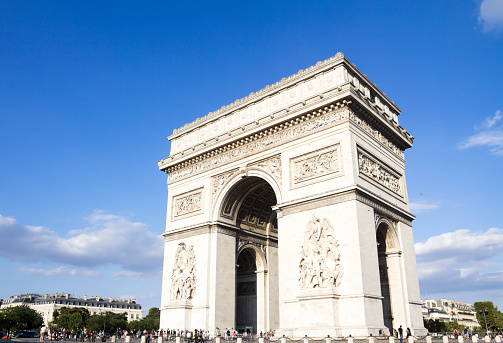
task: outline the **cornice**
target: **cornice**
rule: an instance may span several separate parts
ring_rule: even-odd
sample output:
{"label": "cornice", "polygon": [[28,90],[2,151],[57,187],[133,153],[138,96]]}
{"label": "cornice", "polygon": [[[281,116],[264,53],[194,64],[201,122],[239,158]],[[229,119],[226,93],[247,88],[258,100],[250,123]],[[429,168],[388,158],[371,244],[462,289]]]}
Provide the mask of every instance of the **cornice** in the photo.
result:
{"label": "cornice", "polygon": [[[349,111],[347,105],[351,102],[343,99],[342,101],[330,104],[312,111],[306,112],[296,117],[265,129],[254,133],[232,142],[220,146],[201,154],[183,159],[165,159],[159,162],[159,168],[170,175],[170,182],[184,177],[186,175],[178,175],[177,171],[183,168],[195,166],[185,174],[193,174],[208,170],[216,166],[234,159],[241,158],[246,155],[248,150],[255,153],[264,148],[268,148],[277,143],[283,143],[292,139],[296,139],[302,134],[310,132],[317,129],[349,118],[349,112],[343,114],[332,116],[332,119],[321,120],[321,117],[328,114],[336,114],[335,112],[343,110]],[[204,164],[201,162],[211,159],[211,161]],[[296,130],[298,134],[294,134]]]}
{"label": "cornice", "polygon": [[383,134],[379,129],[383,128],[382,120],[374,120],[373,125],[366,121],[373,117],[368,114],[364,120],[362,115],[357,114],[351,109],[360,109],[359,105],[355,105],[349,100],[342,100],[308,112],[301,112],[297,116],[248,135],[234,141],[228,142],[202,153],[174,158],[170,157],[159,162],[159,168],[169,174],[168,184],[169,183],[209,170],[226,163],[246,157],[249,153],[253,153],[270,148],[278,144],[287,142],[293,139],[297,139],[303,135],[311,133],[316,130],[321,130],[332,125],[337,125],[346,121],[350,121],[378,142],[384,148],[392,153],[401,160],[404,161],[403,149],[398,146],[404,146],[404,141],[397,145],[396,138],[392,141],[386,137],[395,137],[389,134]]}
{"label": "cornice", "polygon": [[406,224],[412,227],[412,221],[416,218],[411,213],[402,209],[376,194],[359,185],[352,186],[310,196],[279,204],[272,208],[278,213],[278,217],[292,213],[297,213],[300,207],[305,209],[316,208],[323,206],[330,205],[355,200],[366,204],[375,209],[375,211],[385,215],[395,220]]}
{"label": "cornice", "polygon": [[[253,140],[256,135],[262,135],[269,129],[295,119],[318,107],[326,106],[332,102],[347,100],[352,102],[351,108],[369,122],[402,151],[412,146],[413,138],[409,133],[398,124],[397,115],[394,111],[401,111],[385,95],[348,61],[342,55],[329,59],[278,83],[257,93],[236,105],[217,111],[212,114],[185,126],[179,134],[170,137],[172,141],[172,151],[170,156],[159,161],[158,165],[160,170],[166,171],[174,165],[184,163],[192,164],[193,159],[203,159],[226,150],[231,144],[240,144],[244,141]],[[346,72],[345,83],[337,85],[333,88],[326,89],[317,95],[275,110],[254,120],[209,136],[204,134],[213,122],[221,122],[229,115],[236,117],[239,105],[247,106],[253,102],[258,103],[266,98],[294,88],[301,83],[310,81],[322,74],[338,69],[341,64]],[[198,138],[198,133],[209,138],[190,143],[194,135]],[[183,140],[182,148],[173,148]],[[292,82],[291,88],[287,87],[288,82]]]}
{"label": "cornice", "polygon": [[174,129],[173,134],[167,138],[173,140],[198,127],[206,124],[220,117],[223,117],[235,111],[249,106],[294,85],[327,71],[340,65],[344,65],[348,71],[352,72],[357,78],[362,80],[365,86],[368,87],[369,96],[376,96],[382,100],[396,115],[400,114],[401,110],[395,103],[388,98],[386,94],[378,89],[376,85],[369,80],[355,65],[345,58],[344,54],[340,52],[334,56],[326,60],[317,62],[316,64],[305,69],[301,69],[297,73],[283,79],[271,85],[266,86],[257,92],[253,92],[244,98],[238,99],[232,103],[212,112],[189,123],[178,129]]}
{"label": "cornice", "polygon": [[321,70],[336,64],[338,62],[345,60],[344,54],[339,51],[336,55],[323,61],[318,62],[314,65],[305,69],[301,69],[297,73],[283,79],[271,85],[267,85],[262,89],[256,92],[252,92],[246,97],[239,99],[228,105],[224,106],[217,110],[209,113],[205,116],[197,119],[193,122],[189,123],[178,129],[174,129],[173,134],[168,138],[170,140],[187,131],[214,118],[236,109],[242,106],[245,106],[254,101],[266,95],[284,87],[289,84],[293,83],[306,76],[320,71]]}

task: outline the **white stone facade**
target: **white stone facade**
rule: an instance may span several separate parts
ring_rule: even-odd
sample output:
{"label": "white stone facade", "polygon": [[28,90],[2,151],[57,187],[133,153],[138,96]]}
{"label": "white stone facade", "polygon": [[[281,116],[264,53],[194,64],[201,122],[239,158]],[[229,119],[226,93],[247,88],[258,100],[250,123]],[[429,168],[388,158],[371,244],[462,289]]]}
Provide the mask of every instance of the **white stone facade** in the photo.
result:
{"label": "white stone facade", "polygon": [[3,301],[1,307],[3,309],[14,306],[27,306],[39,312],[42,316],[46,327],[53,319],[53,312],[64,307],[71,308],[79,307],[86,308],[91,315],[98,314],[103,314],[107,312],[118,313],[126,313],[128,321],[137,320],[142,319],[143,311],[141,305],[136,303],[136,299],[119,299],[96,297],[75,298],[68,294],[59,294],[51,295],[47,294],[43,296],[36,294],[24,294],[11,297]]}
{"label": "white stone facade", "polygon": [[424,332],[411,222],[415,218],[409,212],[405,172],[404,150],[412,146],[413,138],[398,123],[399,108],[340,53],[334,57],[309,68],[174,131],[171,140],[171,155],[158,163],[160,169],[168,174],[168,198],[161,313],[161,328],[216,330],[230,328],[257,332],[275,330],[276,335],[321,337],[360,336],[376,335],[383,327],[410,327],[416,335]]}
{"label": "white stone facade", "polygon": [[472,304],[449,300],[442,298],[439,300],[428,299],[423,302],[424,304],[423,316],[426,319],[437,319],[448,322],[457,322],[472,329],[480,324],[477,320],[475,308]]}

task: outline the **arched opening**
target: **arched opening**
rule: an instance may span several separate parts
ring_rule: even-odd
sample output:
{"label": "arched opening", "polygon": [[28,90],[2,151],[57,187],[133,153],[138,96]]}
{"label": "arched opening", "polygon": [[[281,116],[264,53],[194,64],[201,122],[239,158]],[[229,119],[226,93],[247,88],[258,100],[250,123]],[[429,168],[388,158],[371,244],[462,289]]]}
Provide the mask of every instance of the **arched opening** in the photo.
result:
{"label": "arched opening", "polygon": [[276,213],[272,208],[277,202],[276,195],[271,185],[262,178],[255,176],[249,176],[238,181],[228,192],[223,199],[219,215],[219,222],[224,225],[236,231],[235,307],[235,329],[242,333],[246,332],[255,334],[277,328],[279,317],[277,306],[271,306],[272,302],[277,302],[279,297],[277,286],[278,272],[277,249],[277,240],[278,234]]}
{"label": "arched opening", "polygon": [[378,226],[376,234],[379,268],[380,282],[381,294],[383,298],[382,305],[384,324],[386,328],[388,328],[391,334],[393,331],[393,315],[389,276],[389,269],[388,254],[390,249],[395,248],[395,244],[392,232],[387,223],[382,223]]}
{"label": "arched opening", "polygon": [[239,255],[237,259],[236,272],[236,317],[235,321],[238,332],[252,334],[257,332],[257,275],[256,254],[253,249],[244,249]]}

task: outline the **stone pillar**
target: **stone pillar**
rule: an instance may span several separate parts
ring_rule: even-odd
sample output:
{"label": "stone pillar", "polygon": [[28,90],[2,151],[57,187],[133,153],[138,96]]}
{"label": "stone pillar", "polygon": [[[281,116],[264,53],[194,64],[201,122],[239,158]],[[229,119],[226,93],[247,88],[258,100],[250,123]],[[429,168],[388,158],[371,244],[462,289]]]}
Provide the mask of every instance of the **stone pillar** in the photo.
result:
{"label": "stone pillar", "polygon": [[495,335],[495,342],[500,343],[501,341],[501,336],[497,335],[496,337]]}
{"label": "stone pillar", "polygon": [[256,275],[257,276],[256,283],[257,308],[257,332],[266,332],[268,331],[266,323],[266,307],[267,309],[266,303],[267,297],[265,293],[266,283],[265,276],[266,272],[263,270],[257,270]]}
{"label": "stone pillar", "polygon": [[476,335],[472,335],[472,341],[473,343],[477,343],[478,341],[478,339]]}
{"label": "stone pillar", "polygon": [[130,343],[131,341],[131,336],[130,335],[126,335],[125,339],[125,343]]}
{"label": "stone pillar", "polygon": [[[391,335],[389,337],[389,343],[395,343],[395,337]],[[430,341],[429,343],[431,343]]]}
{"label": "stone pillar", "polygon": [[259,343],[264,343],[264,338],[262,337],[259,338]]}
{"label": "stone pillar", "polygon": [[442,337],[443,343],[448,343],[448,337],[449,336],[445,335]]}
{"label": "stone pillar", "polygon": [[242,337],[238,337],[237,339],[237,343],[242,343],[243,341]]}
{"label": "stone pillar", "polygon": [[[176,337],[175,340],[176,343],[181,343],[181,337]],[[216,343],[220,343],[220,341],[218,338],[218,342],[216,339],[215,341]]]}
{"label": "stone pillar", "polygon": [[[309,343],[309,338],[306,336],[308,335],[306,335],[303,340],[303,343]],[[258,343],[262,343],[264,342],[260,342]]]}
{"label": "stone pillar", "polygon": [[325,340],[325,343],[331,343],[332,341],[333,340],[329,337],[328,336]]}
{"label": "stone pillar", "polygon": [[157,343],[163,343],[163,337],[164,336],[160,335],[159,334]]}
{"label": "stone pillar", "polygon": [[111,342],[114,343],[116,342],[116,337],[114,334],[111,338]]}
{"label": "stone pillar", "polygon": [[432,338],[429,334],[427,337],[426,335],[426,343],[432,343]]}
{"label": "stone pillar", "polygon": [[407,343],[414,343],[414,336],[412,335],[408,338]]}
{"label": "stone pillar", "polygon": [[464,339],[462,335],[459,335],[458,338],[458,343],[463,343]]}
{"label": "stone pillar", "polygon": [[146,337],[147,336],[143,335],[141,337],[141,343],[146,343]]}
{"label": "stone pillar", "polygon": [[353,337],[348,337],[348,343],[353,343]]}
{"label": "stone pillar", "polygon": [[369,343],[375,343],[375,339],[371,334],[369,338]]}
{"label": "stone pillar", "polygon": [[285,337],[282,337],[280,340],[281,343],[286,343],[287,341]]}
{"label": "stone pillar", "polygon": [[490,343],[491,339],[491,337],[487,335],[484,337],[484,341],[487,343]]}

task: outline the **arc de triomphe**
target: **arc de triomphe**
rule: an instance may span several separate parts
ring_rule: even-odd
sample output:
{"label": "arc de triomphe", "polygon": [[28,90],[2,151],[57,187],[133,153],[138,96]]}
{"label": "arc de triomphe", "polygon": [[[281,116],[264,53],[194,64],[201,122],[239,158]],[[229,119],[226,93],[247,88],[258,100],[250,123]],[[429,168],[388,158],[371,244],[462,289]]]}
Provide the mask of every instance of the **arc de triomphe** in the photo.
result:
{"label": "arc de triomphe", "polygon": [[161,329],[215,330],[229,328],[256,333],[276,330],[276,334],[291,336],[330,337],[376,335],[380,328],[409,327],[418,335],[424,332],[411,222],[415,218],[410,214],[406,187],[404,150],[412,146],[413,137],[397,123],[400,109],[339,52],[335,57],[328,59],[207,115],[172,132],[170,156],[158,162],[159,168],[168,174],[168,197],[161,312]]}

